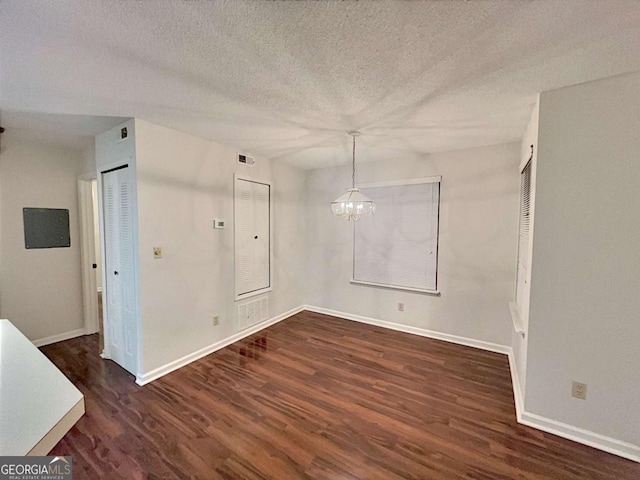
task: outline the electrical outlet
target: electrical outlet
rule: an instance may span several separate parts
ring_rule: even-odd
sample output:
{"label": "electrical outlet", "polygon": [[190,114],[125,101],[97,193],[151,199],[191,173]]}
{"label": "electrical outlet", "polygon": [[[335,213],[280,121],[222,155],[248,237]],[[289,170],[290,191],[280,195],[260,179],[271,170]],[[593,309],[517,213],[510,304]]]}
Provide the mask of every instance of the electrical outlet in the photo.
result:
{"label": "electrical outlet", "polygon": [[218,316],[214,316],[213,319],[213,326],[218,326],[219,324],[219,318]]}
{"label": "electrical outlet", "polygon": [[404,303],[398,303],[398,311],[403,312],[404,312]]}
{"label": "electrical outlet", "polygon": [[581,383],[574,381],[572,383],[572,397],[584,400],[586,400],[587,392],[587,384]]}
{"label": "electrical outlet", "polygon": [[160,247],[153,247],[153,253],[154,259],[161,259],[162,257],[162,248]]}

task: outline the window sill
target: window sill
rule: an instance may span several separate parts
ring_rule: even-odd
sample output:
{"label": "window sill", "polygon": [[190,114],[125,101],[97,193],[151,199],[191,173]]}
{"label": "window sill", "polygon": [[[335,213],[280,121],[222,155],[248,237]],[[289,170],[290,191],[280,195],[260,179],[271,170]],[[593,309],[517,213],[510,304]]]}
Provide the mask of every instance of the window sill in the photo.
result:
{"label": "window sill", "polygon": [[272,291],[273,287],[269,287],[265,288],[249,292],[238,295],[236,295],[235,301],[240,301],[245,299]]}
{"label": "window sill", "polygon": [[349,283],[370,286],[399,290],[413,292],[418,293],[422,293],[434,295],[440,295],[439,290],[433,290],[425,289],[410,287],[382,284],[351,279]]}
{"label": "window sill", "polygon": [[518,333],[524,338],[526,335],[526,331],[523,325],[519,310],[517,304],[514,302],[509,302],[509,307],[511,314],[514,330]]}

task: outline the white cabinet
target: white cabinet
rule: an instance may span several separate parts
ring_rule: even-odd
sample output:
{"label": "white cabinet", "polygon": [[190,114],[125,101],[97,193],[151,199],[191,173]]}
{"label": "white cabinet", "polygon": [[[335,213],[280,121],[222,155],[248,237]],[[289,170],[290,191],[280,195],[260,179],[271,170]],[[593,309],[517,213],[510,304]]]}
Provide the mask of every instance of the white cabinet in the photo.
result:
{"label": "white cabinet", "polygon": [[[41,352],[8,320],[0,320],[0,456],[47,455],[57,443],[73,426],[85,412],[84,399],[82,394],[46,356]],[[23,478],[20,474],[15,478]]]}

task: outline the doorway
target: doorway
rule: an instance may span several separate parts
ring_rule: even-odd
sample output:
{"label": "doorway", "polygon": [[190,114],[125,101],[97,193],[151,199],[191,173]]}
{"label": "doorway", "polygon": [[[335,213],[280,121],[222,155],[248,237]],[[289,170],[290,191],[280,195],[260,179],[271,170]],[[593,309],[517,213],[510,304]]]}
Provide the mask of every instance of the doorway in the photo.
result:
{"label": "doorway", "polygon": [[102,286],[102,267],[99,224],[97,182],[96,175],[82,175],[78,180],[79,206],[80,218],[82,282],[84,317],[84,325],[85,335],[99,333],[100,350],[95,354],[103,354],[103,333],[101,304]]}

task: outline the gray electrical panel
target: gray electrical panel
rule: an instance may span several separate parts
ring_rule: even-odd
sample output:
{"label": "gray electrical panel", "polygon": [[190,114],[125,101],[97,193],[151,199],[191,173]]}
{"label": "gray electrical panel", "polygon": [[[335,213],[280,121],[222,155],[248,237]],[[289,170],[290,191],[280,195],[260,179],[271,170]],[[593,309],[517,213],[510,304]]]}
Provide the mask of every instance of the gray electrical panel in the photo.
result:
{"label": "gray electrical panel", "polygon": [[51,248],[70,247],[69,209],[33,208],[23,208],[23,214],[25,245],[25,249]]}

